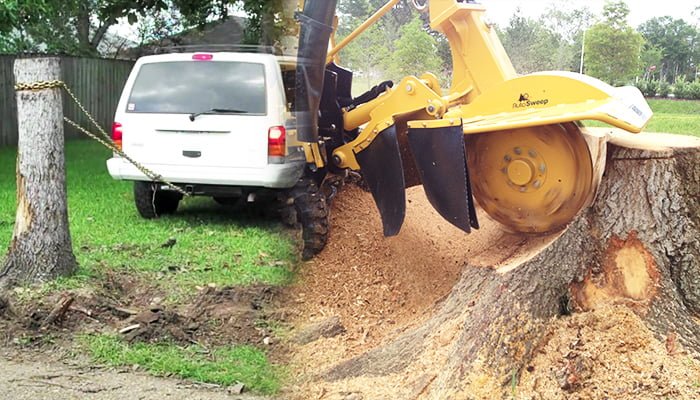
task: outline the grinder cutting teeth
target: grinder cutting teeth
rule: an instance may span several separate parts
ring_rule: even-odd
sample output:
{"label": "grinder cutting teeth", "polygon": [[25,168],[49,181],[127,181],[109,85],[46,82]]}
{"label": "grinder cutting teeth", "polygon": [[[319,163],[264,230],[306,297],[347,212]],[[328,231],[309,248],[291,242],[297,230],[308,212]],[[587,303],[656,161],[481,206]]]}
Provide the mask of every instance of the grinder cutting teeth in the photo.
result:
{"label": "grinder cutting teeth", "polygon": [[[318,157],[323,146],[335,168],[361,170],[371,190],[383,222],[385,235],[390,236],[399,232],[405,213],[405,187],[421,182],[431,205],[448,221],[466,232],[478,227],[473,196],[491,218],[515,231],[537,233],[564,228],[586,204],[596,189],[590,154],[577,120],[598,120],[632,132],[640,132],[653,115],[641,93],[634,87],[615,88],[585,75],[563,72],[550,72],[518,76],[493,30],[481,18],[485,8],[479,4],[454,0],[431,0],[429,4],[414,4],[419,10],[429,12],[431,27],[445,35],[450,43],[453,64],[452,83],[446,95],[433,74],[405,77],[395,85],[380,85],[356,99],[349,98],[351,73],[335,65],[338,51],[395,5],[399,0],[392,0],[327,53],[319,50],[319,42],[326,43],[330,35],[327,31],[332,22],[328,8],[336,5],[322,0],[307,0],[302,18],[300,54],[305,60],[297,69],[297,82],[307,79],[305,87],[323,87],[320,120],[299,138],[310,143],[305,146],[308,161],[318,167],[326,165]],[[326,140],[314,131],[316,124],[331,140]],[[324,70],[334,78],[323,82]],[[311,97],[320,90],[304,90]],[[313,107],[307,115],[317,118]],[[310,50],[310,41],[315,41],[315,50]],[[325,16],[323,21],[308,16]],[[313,97],[309,104],[320,103]],[[315,28],[318,34],[308,34]]]}

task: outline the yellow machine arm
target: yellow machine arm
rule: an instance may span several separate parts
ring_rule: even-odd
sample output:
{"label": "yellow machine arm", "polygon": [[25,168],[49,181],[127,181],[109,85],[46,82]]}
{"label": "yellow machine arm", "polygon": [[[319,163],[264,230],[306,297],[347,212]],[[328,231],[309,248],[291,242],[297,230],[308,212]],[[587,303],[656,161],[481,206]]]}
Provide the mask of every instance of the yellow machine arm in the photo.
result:
{"label": "yellow machine arm", "polygon": [[[493,29],[483,19],[485,8],[479,4],[454,0],[431,0],[427,6],[432,28],[443,33],[450,44],[453,63],[452,84],[445,95],[434,75],[427,73],[419,77],[408,76],[370,101],[342,110],[343,131],[358,132],[354,138],[334,148],[331,161],[337,168],[349,168],[362,171],[378,206],[387,236],[398,233],[405,213],[405,167],[415,165],[429,200],[442,216],[465,231],[478,227],[472,196],[476,199],[491,217],[513,229],[526,232],[545,232],[559,229],[572,220],[595,189],[589,150],[583,138],[577,120],[598,120],[632,132],[640,132],[652,116],[652,112],[638,89],[632,87],[614,88],[594,78],[570,72],[547,72],[518,76]],[[399,0],[392,0],[328,52],[326,61],[330,63],[340,49],[392,8]]]}

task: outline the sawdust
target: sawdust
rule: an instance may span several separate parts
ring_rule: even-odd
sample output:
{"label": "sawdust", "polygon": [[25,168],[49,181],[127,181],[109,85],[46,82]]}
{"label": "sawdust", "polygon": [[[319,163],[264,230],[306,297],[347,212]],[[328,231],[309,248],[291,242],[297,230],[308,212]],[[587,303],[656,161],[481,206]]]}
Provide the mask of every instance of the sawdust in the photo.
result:
{"label": "sawdust", "polygon": [[[312,376],[338,363],[389,341],[404,331],[420,324],[432,315],[460,278],[463,268],[495,268],[507,270],[537,254],[542,248],[556,239],[557,235],[523,237],[503,230],[500,225],[490,220],[482,210],[477,210],[481,228],[471,234],[467,234],[449,224],[431,207],[420,186],[408,189],[406,219],[399,236],[389,238],[383,237],[380,218],[370,194],[353,185],[347,185],[334,201],[331,216],[331,237],[325,250],[313,260],[301,266],[299,283],[290,289],[292,307],[300,311],[294,325],[302,327],[337,315],[346,330],[345,334],[331,338],[324,338],[293,349],[293,361],[303,396],[315,396],[320,388]],[[384,388],[382,394],[397,393],[395,389]],[[378,393],[372,394],[378,398],[385,398]],[[351,393],[350,388],[339,391]]]}
{"label": "sawdust", "polygon": [[516,388],[517,398],[530,399],[601,399],[606,398],[620,400],[635,399],[689,399],[700,398],[700,362],[687,354],[675,340],[675,335],[671,334],[663,342],[657,339],[640,318],[625,306],[605,306],[595,311],[582,313],[560,319],[553,324],[547,341],[522,373],[520,383]]}
{"label": "sawdust", "polygon": [[380,218],[370,194],[353,185],[347,185],[334,201],[331,217],[331,237],[325,250],[313,260],[304,264],[300,273],[299,284],[292,288],[292,300],[301,306],[301,325],[335,315],[339,315],[348,333],[343,339],[347,347],[347,355],[356,354],[378,344],[387,334],[421,322],[439,301],[449,294],[466,264],[472,267],[494,267],[506,270],[533,256],[559,235],[550,235],[537,237],[514,234],[504,231],[499,224],[491,221],[482,210],[477,210],[481,228],[471,234],[467,234],[449,224],[431,207],[420,186],[407,189],[406,219],[399,236],[384,238]]}
{"label": "sawdust", "polygon": [[[363,376],[332,382],[318,378],[330,367],[388,342],[405,331],[424,322],[450,292],[464,268],[494,267],[500,270],[507,270],[538,253],[559,236],[525,237],[506,232],[479,211],[482,228],[469,236],[454,228],[435,213],[419,187],[409,189],[406,220],[400,234],[393,238],[384,238],[381,233],[381,223],[370,194],[350,185],[341,193],[333,205],[332,237],[326,250],[314,260],[304,264],[299,283],[292,288],[292,298],[300,312],[295,325],[299,326],[338,315],[347,332],[336,337],[320,339],[292,350],[296,382],[291,382],[293,398],[345,399],[352,398],[377,399],[418,399],[435,378],[446,348],[436,339],[406,371],[382,376]],[[700,364],[673,343],[671,352],[656,338],[633,312],[623,306],[609,306],[599,310],[577,314],[554,321],[546,341],[523,371],[516,387],[483,387],[481,391],[469,393],[469,398],[566,399],[629,399],[662,398],[681,399],[700,398]],[[455,330],[463,322],[455,321]]]}
{"label": "sawdust", "polygon": [[316,321],[337,314],[348,332],[342,340],[348,348],[348,356],[375,345],[389,332],[410,323],[419,322],[427,311],[449,292],[458,278],[464,263],[463,250],[466,234],[448,224],[432,211],[420,187],[409,189],[406,221],[399,235],[391,238],[383,238],[380,218],[370,194],[351,184],[343,189],[334,203],[331,218],[332,231],[328,246],[319,256],[303,265],[298,285],[292,288],[294,299],[303,311],[301,324]]}

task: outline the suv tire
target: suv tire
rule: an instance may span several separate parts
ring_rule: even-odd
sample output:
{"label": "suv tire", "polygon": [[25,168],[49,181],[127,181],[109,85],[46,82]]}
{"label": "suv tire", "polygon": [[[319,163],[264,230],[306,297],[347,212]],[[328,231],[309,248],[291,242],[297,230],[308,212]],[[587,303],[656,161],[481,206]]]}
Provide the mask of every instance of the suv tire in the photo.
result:
{"label": "suv tire", "polygon": [[149,219],[157,218],[162,215],[175,213],[182,197],[179,193],[167,191],[154,190],[154,184],[151,182],[137,181],[134,184],[134,197],[135,205],[139,214],[144,218]]}
{"label": "suv tire", "polygon": [[327,242],[330,229],[329,224],[329,210],[326,198],[315,181],[308,177],[302,177],[289,192],[289,204],[283,212],[283,219],[286,223],[295,222],[301,225],[302,231],[302,236],[304,244],[302,254],[302,260],[308,260],[321,251],[325,246]]}

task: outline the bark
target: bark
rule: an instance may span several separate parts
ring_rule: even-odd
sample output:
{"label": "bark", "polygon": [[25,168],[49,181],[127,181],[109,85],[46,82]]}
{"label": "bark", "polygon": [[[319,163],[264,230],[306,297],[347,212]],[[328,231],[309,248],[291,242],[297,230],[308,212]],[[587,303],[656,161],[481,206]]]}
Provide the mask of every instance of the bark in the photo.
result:
{"label": "bark", "polygon": [[85,2],[81,2],[78,6],[78,11],[76,19],[75,24],[78,40],[82,48],[91,48],[91,42],[89,37],[90,25],[90,14],[89,5]]}
{"label": "bark", "polygon": [[[45,282],[58,276],[71,274],[77,266],[71,243],[68,222],[65,179],[64,154],[63,115],[60,89],[46,89],[37,91],[17,91],[18,127],[19,131],[17,165],[17,209],[13,235],[5,263],[0,273],[0,289],[20,283]],[[60,79],[60,66],[58,58],[31,58],[15,60],[15,82],[29,82]]]}
{"label": "bark", "polygon": [[[384,377],[391,382],[398,376],[409,376],[420,384],[408,398],[445,399],[479,398],[478,393],[507,393],[504,389],[526,364],[543,340],[550,321],[573,310],[591,309],[606,303],[625,303],[640,315],[660,338],[674,336],[692,352],[700,352],[700,327],[693,318],[700,314],[700,156],[700,141],[687,140],[690,147],[669,148],[637,141],[633,143],[614,137],[607,147],[607,164],[598,170],[604,174],[598,193],[591,206],[579,215],[560,236],[554,236],[550,245],[530,259],[518,261],[513,265],[488,268],[466,265],[462,276],[449,295],[426,322],[401,334],[389,343],[350,360],[341,363],[324,373],[323,379],[330,381],[362,376]],[[606,148],[603,144],[593,156],[604,158]],[[661,137],[660,143],[678,141],[677,136]]]}

